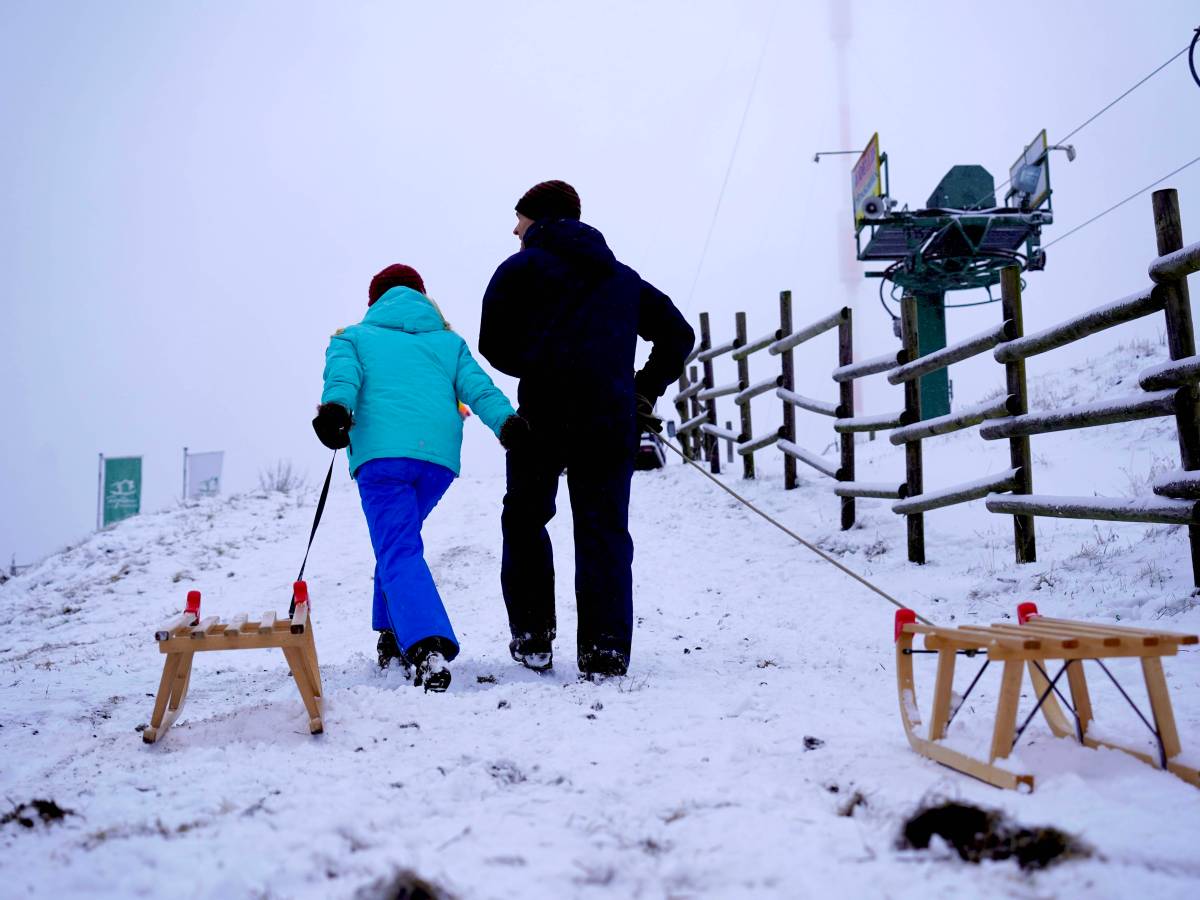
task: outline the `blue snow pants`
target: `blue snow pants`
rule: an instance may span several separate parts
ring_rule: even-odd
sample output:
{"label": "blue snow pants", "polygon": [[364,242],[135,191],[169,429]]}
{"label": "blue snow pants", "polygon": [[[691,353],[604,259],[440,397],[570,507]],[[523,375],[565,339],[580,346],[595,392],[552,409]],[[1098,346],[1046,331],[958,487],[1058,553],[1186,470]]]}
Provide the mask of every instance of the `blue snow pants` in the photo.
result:
{"label": "blue snow pants", "polygon": [[364,463],[355,474],[376,560],[372,620],[375,631],[392,630],[399,648],[406,653],[418,642],[429,637],[445,638],[454,645],[450,659],[457,655],[458,643],[444,606],[423,556],[422,523],[446,492],[456,475],[449,468],[427,461],[405,458],[380,458]]}

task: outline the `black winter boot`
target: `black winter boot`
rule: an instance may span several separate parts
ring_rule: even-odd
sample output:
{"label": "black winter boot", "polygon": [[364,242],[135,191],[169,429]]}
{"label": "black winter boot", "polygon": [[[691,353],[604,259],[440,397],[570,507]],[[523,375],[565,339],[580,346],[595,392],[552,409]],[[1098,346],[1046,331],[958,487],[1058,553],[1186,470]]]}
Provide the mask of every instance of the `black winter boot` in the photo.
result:
{"label": "black winter boot", "polygon": [[434,637],[422,640],[409,649],[408,656],[414,667],[415,672],[413,684],[417,687],[424,687],[425,692],[445,692],[451,681],[451,673],[448,665],[446,649],[441,638]]}
{"label": "black winter boot", "polygon": [[578,668],[583,675],[588,676],[617,677],[626,675],[628,666],[628,658],[618,650],[594,648],[589,650],[579,652],[578,659]]}
{"label": "black winter boot", "polygon": [[510,654],[514,660],[529,669],[540,672],[548,670],[553,666],[552,647],[552,640],[549,636],[524,634],[511,640],[509,646]]}
{"label": "black winter boot", "polygon": [[402,664],[408,664],[397,644],[392,630],[381,630],[379,634],[377,645],[378,666],[382,669],[387,669],[392,659],[400,660]]}

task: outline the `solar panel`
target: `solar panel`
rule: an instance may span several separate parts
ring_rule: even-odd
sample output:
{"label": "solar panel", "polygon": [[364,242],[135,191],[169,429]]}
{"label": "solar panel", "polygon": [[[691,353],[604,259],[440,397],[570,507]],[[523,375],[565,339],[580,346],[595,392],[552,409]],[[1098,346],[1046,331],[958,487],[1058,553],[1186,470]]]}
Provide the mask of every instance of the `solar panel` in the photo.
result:
{"label": "solar panel", "polygon": [[1024,224],[1006,225],[993,225],[987,232],[980,246],[981,251],[1016,251],[1022,246],[1032,231],[1031,227]]}
{"label": "solar panel", "polygon": [[859,257],[864,260],[902,259],[923,243],[937,229],[931,226],[919,226],[891,224],[878,227],[870,241]]}

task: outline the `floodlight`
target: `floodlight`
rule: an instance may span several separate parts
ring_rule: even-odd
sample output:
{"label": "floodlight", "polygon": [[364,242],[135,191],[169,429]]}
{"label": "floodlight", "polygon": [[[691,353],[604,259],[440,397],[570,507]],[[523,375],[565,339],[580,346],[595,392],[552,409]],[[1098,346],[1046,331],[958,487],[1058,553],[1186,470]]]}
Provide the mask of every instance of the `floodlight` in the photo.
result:
{"label": "floodlight", "polygon": [[1017,192],[1028,195],[1036,191],[1042,175],[1042,169],[1040,164],[1024,164],[1019,167],[1012,181],[1013,187]]}

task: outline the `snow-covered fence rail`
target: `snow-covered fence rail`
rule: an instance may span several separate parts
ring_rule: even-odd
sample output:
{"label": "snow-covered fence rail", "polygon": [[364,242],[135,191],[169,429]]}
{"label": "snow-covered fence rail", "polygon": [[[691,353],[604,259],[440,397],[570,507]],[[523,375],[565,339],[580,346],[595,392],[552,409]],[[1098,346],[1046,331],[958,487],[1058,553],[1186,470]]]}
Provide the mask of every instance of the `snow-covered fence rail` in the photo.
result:
{"label": "snow-covered fence rail", "polygon": [[950,365],[973,357],[994,348],[998,344],[1015,337],[1015,324],[1010,320],[1006,320],[999,325],[952,345],[925,355],[898,366],[888,373],[887,379],[890,384],[897,385],[946,368]]}
{"label": "snow-covered fence rail", "polygon": [[1190,274],[1200,271],[1200,241],[1163,255],[1156,259],[1149,267],[1149,274],[1152,280],[1157,283],[1163,282],[1168,283],[1177,281],[1184,278]]}
{"label": "snow-covered fence rail", "polygon": [[[1011,405],[1008,416],[991,420],[979,430],[983,438],[1026,442],[1020,461],[1014,448],[1014,469],[1020,469],[1023,482],[1009,497],[989,495],[986,503],[988,510],[1031,520],[1035,516],[1045,516],[1188,525],[1194,582],[1200,587],[1200,412],[1196,384],[1200,377],[1186,276],[1200,270],[1200,244],[1184,246],[1176,190],[1168,189],[1154,192],[1153,203],[1159,257],[1150,264],[1151,287],[1027,337],[1017,336],[997,346],[993,355],[1008,368],[1011,395],[1014,371],[1030,356],[1067,345],[1083,337],[1158,312],[1164,313],[1171,361],[1141,372],[1138,380],[1144,394],[1107,399],[1070,408],[1029,413],[1023,401]],[[1181,469],[1155,481],[1152,496],[1132,498],[1070,497],[1032,494],[1028,442],[1029,435],[1165,416],[1175,417],[1182,464]],[[1001,273],[1004,297],[1017,297],[1017,332],[1019,336],[1019,271],[1014,267]],[[1022,561],[1021,530],[1017,529],[1018,561]],[[1034,533],[1028,524],[1028,546],[1032,550]]]}
{"label": "snow-covered fence rail", "polygon": [[995,350],[994,357],[998,362],[1005,363],[1020,361],[1032,356],[1065,346],[1082,338],[1125,323],[1136,320],[1161,310],[1163,305],[1162,296],[1151,288],[1146,289],[1100,307],[1067,321],[1027,336],[1009,341]]}
{"label": "snow-covered fence rail", "polygon": [[1178,401],[1186,390],[1181,388],[1099,401],[1065,409],[1005,417],[981,427],[981,437],[991,439],[1041,434],[1171,415],[1175,413]]}

